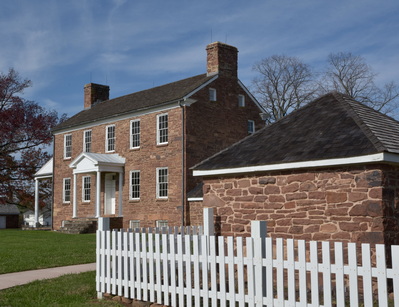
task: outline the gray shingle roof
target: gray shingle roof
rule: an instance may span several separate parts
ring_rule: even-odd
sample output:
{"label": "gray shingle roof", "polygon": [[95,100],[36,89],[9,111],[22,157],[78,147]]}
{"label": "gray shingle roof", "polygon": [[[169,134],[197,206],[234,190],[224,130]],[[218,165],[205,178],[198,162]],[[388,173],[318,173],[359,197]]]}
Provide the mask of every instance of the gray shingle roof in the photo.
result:
{"label": "gray shingle roof", "polygon": [[122,115],[141,110],[146,109],[179,100],[181,99],[214,77],[202,74],[196,76],[146,90],[112,99],[96,104],[89,109],[80,112],[57,126],[52,130],[55,132],[64,129],[97,121],[103,119],[111,118]]}
{"label": "gray shingle roof", "polygon": [[330,93],[293,112],[289,115],[273,124],[264,128],[208,159],[196,165],[193,170],[211,170],[264,165],[338,158],[345,158],[384,152],[399,153],[399,122],[368,107],[344,95],[337,93]]}
{"label": "gray shingle roof", "polygon": [[5,205],[0,205],[0,215],[19,215],[20,213],[20,211],[16,205],[10,204],[3,204]]}

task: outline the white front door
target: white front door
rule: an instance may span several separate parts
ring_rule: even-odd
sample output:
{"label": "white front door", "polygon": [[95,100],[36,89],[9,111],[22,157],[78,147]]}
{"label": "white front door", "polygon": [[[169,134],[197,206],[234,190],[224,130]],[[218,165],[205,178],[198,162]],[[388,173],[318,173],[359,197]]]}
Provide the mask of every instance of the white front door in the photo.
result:
{"label": "white front door", "polygon": [[104,209],[104,215],[114,215],[115,213],[115,202],[116,180],[116,176],[113,172],[109,174],[105,174],[105,182]]}

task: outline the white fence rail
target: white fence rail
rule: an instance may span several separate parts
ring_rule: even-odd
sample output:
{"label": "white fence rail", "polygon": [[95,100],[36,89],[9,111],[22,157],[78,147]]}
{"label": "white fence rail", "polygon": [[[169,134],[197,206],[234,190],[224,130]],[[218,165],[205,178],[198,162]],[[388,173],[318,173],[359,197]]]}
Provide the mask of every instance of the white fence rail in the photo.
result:
{"label": "white fence rail", "polygon": [[[376,300],[380,306],[399,306],[399,246],[391,246],[393,265],[387,268],[384,245],[375,245],[375,266],[372,266],[372,257],[369,244],[363,244],[360,251],[354,243],[349,244],[322,242],[312,242],[254,237],[242,238],[205,236],[196,231],[187,234],[116,231],[99,231],[97,233],[97,290],[99,294],[105,293],[172,306],[346,306],[372,306]],[[397,295],[389,302],[388,295],[391,291]]]}

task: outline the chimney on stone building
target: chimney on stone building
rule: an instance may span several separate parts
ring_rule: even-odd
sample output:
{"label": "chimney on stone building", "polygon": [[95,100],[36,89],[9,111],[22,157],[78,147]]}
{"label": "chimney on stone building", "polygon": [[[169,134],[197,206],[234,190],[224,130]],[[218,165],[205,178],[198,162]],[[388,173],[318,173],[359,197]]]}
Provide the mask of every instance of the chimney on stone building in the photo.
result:
{"label": "chimney on stone building", "polygon": [[218,74],[225,77],[230,77],[237,78],[238,62],[238,50],[236,47],[232,46],[219,42],[215,42],[210,44],[206,47],[207,53],[207,75]]}
{"label": "chimney on stone building", "polygon": [[91,83],[84,85],[84,109],[89,109],[94,105],[99,102],[104,101],[109,99],[109,86],[92,83]]}

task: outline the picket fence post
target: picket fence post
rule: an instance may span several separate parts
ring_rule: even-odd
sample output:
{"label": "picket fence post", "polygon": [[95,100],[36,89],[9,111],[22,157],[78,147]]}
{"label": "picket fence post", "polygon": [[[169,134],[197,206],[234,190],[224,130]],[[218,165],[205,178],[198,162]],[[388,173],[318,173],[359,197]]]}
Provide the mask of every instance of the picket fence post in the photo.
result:
{"label": "picket fence post", "polygon": [[103,298],[103,291],[100,290],[104,288],[101,284],[105,283],[104,282],[104,274],[107,264],[103,262],[105,262],[105,257],[102,257],[102,254],[105,253],[104,247],[104,241],[105,231],[110,230],[110,218],[106,218],[100,217],[97,222],[96,248],[96,274],[97,296],[98,300]]}
{"label": "picket fence post", "polygon": [[255,277],[255,306],[263,306],[263,297],[266,297],[266,269],[263,265],[262,261],[266,256],[266,250],[265,239],[267,235],[267,221],[251,221],[251,239],[252,237],[254,242],[253,246],[253,250],[255,270],[254,279]]}

